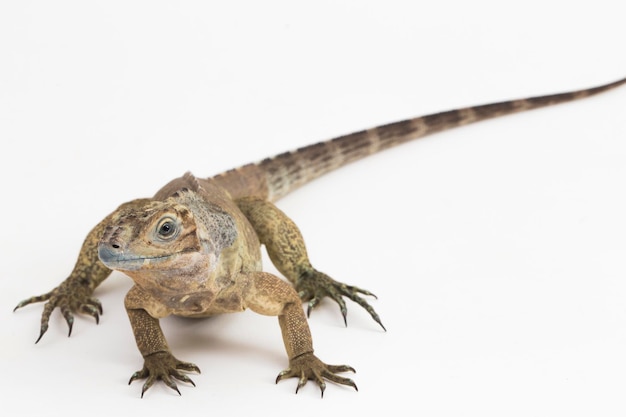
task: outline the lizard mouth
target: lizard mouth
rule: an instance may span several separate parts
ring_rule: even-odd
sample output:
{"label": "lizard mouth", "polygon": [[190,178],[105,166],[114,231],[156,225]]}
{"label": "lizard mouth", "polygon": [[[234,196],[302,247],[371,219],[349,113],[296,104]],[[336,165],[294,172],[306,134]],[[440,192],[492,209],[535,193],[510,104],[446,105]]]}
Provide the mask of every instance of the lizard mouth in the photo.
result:
{"label": "lizard mouth", "polygon": [[104,265],[110,269],[126,271],[132,271],[140,269],[147,265],[161,262],[166,260],[177,254],[170,254],[161,256],[143,257],[125,253],[116,250],[107,245],[99,245],[98,250],[98,254],[99,258]]}

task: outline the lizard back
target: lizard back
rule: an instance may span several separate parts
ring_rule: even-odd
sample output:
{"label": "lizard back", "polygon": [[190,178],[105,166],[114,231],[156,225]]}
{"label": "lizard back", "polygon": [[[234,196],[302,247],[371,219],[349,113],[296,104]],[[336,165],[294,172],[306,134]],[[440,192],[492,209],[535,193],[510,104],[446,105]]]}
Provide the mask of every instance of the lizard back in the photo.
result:
{"label": "lizard back", "polygon": [[374,127],[313,144],[290,151],[216,175],[213,180],[226,189],[235,198],[253,195],[275,201],[303,185],[325,174],[348,164],[397,145],[435,133],[492,118],[567,102],[595,95],[617,87],[626,83],[626,78],[611,83],[591,88],[567,92],[492,103],[440,112]]}

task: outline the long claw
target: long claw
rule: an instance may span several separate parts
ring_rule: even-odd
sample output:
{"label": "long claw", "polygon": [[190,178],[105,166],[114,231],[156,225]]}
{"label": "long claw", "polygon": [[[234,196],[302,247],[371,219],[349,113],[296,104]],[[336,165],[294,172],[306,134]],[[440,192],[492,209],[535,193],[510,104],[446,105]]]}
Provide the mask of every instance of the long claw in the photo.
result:
{"label": "long claw", "polygon": [[178,396],[182,395],[179,390],[175,382],[167,375],[163,375],[161,378],[166,385],[171,389],[175,391],[180,395]]}
{"label": "long claw", "polygon": [[102,305],[98,299],[91,297],[89,297],[85,305],[90,306],[88,307],[97,309],[98,312],[101,316],[103,313],[103,309]]}
{"label": "long claw", "polygon": [[188,383],[195,387],[196,386],[193,380],[184,374],[180,373],[173,373],[172,376],[180,381]]}
{"label": "long claw", "polygon": [[296,393],[297,394],[301,388],[305,386],[308,380],[304,373],[305,372],[302,372],[298,382],[298,383],[295,394]]}
{"label": "long claw", "polygon": [[95,320],[97,325],[98,323],[99,325],[99,316],[100,314],[98,308],[93,306],[93,305],[86,304],[81,306],[81,312],[88,315],[92,316]]}
{"label": "long claw", "polygon": [[314,371],[313,373],[314,379],[319,387],[321,392],[321,398],[323,398],[324,392],[326,388],[326,384],[323,379],[322,374],[324,374],[324,371],[321,372],[323,373],[319,373]]}
{"label": "long claw", "polygon": [[74,321],[74,317],[70,310],[67,308],[61,308],[62,315],[63,315],[66,321],[69,328],[68,337],[70,337],[72,332]]}
{"label": "long claw", "polygon": [[346,365],[327,365],[328,370],[332,373],[336,373],[349,372],[356,373],[356,371],[353,367]]}
{"label": "long claw", "polygon": [[365,309],[376,322],[381,326],[384,331],[386,331],[385,325],[384,327],[379,316],[376,312],[373,307],[370,306],[370,304],[357,294],[361,294],[375,296],[373,297],[378,298],[376,296],[368,291],[355,287],[350,286],[346,286],[346,291],[342,293]]}
{"label": "long claw", "polygon": [[275,382],[277,385],[281,380],[295,376],[292,372],[291,368],[290,368],[280,372],[277,376]]}
{"label": "long claw", "polygon": [[38,296],[34,296],[27,299],[23,300],[14,308],[13,313],[17,310],[30,304],[35,303],[41,302],[49,300],[53,293],[53,291]]}
{"label": "long claw", "polygon": [[179,362],[181,363],[177,364],[176,369],[179,369],[184,370],[190,372],[194,372],[200,374],[201,374],[201,371],[199,367],[192,363],[184,362]]}
{"label": "long claw", "polygon": [[323,375],[325,378],[333,382],[344,385],[351,386],[358,392],[358,388],[354,382],[349,378],[342,377],[334,374],[335,373],[329,372],[324,372]]}
{"label": "long claw", "polygon": [[48,329],[48,324],[46,323],[44,324],[42,324],[40,331],[39,337],[37,339],[35,343],[36,344],[39,342]]}
{"label": "long claw", "polygon": [[47,303],[44,308],[41,318],[40,333],[38,338],[36,342],[37,343],[39,342],[48,329],[48,325],[50,316],[55,306],[51,303]]}
{"label": "long claw", "polygon": [[139,379],[145,378],[147,376],[143,371],[138,371],[134,373],[133,374],[130,379],[128,383],[128,385],[129,385],[136,380]]}
{"label": "long claw", "polygon": [[347,328],[347,307],[344,300],[342,298],[340,294],[336,294],[335,293],[331,294],[332,299],[339,305],[341,314],[343,318],[344,322],[344,324]]}
{"label": "long claw", "polygon": [[147,380],[142,387],[141,398],[143,398],[145,392],[152,386],[156,379],[154,376],[150,375]]}

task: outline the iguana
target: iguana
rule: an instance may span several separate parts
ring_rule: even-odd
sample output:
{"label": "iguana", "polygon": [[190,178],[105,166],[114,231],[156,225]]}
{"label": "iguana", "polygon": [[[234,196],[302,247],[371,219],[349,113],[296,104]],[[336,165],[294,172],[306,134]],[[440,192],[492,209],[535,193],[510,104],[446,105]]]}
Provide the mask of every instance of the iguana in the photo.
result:
{"label": "iguana", "polygon": [[[185,372],[200,372],[197,366],[174,357],[160,328],[159,319],[171,315],[198,317],[242,311],[248,308],[259,314],[277,316],[288,358],[288,368],[279,373],[276,382],[293,376],[298,379],[296,393],[311,379],[317,383],[323,396],[326,385],[325,380],[357,388],[353,380],[337,374],[355,370],[348,365],[327,365],[315,356],[307,317],[323,298],[329,297],[338,304],[345,323],[347,312],[344,296],[362,306],[384,330],[383,322],[363,296],[374,296],[370,291],[336,281],[311,266],[302,236],[294,223],[273,203],[300,186],[330,171],[390,147],[440,131],[491,118],[569,101],[603,92],[626,83],[626,78],[603,86],[577,91],[488,104],[442,112],[379,126],[301,148],[218,174],[210,178],[197,178],[188,173],[168,183],[151,198],[133,200],[122,205],[93,228],[86,237],[75,266],[68,278],[50,292],[24,300],[17,305],[16,310],[29,304],[45,301],[37,343],[46,332],[51,314],[58,306],[67,323],[71,334],[75,313],[88,314],[98,322],[103,307],[91,294],[115,269],[132,277],[134,285],[125,297],[125,305],[139,350],[144,359],[143,368],[132,375],[128,384],[138,379],[145,379],[141,396],[159,379],[180,394],[174,379],[195,385]],[[260,246],[265,247],[272,262],[290,283],[262,270]],[[302,307],[302,301],[308,301],[307,314]]]}

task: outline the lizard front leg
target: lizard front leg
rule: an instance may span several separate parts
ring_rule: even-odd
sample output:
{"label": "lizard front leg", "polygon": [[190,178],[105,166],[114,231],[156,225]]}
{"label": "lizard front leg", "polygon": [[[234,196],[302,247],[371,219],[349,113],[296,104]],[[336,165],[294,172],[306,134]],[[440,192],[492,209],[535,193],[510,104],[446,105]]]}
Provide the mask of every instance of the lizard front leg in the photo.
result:
{"label": "lizard front leg", "polygon": [[320,388],[323,396],[326,385],[324,379],[340,384],[351,386],[358,390],[356,385],[351,379],[340,376],[336,373],[349,371],[355,372],[352,367],[345,365],[329,365],[324,363],[314,355],[312,339],[306,316],[301,308],[299,296],[289,284],[275,276],[268,273],[258,272],[250,275],[251,278],[243,294],[246,305],[253,311],[264,315],[277,316],[281,330],[283,340],[289,360],[289,367],[278,375],[276,382],[286,378],[294,377],[299,379],[296,392],[305,385],[308,380],[314,380]]}
{"label": "lizard front leg", "polygon": [[302,299],[308,302],[307,316],[317,306],[324,297],[330,297],[339,305],[345,324],[347,319],[347,307],[342,297],[346,297],[362,306],[381,327],[385,329],[379,316],[371,305],[359,295],[376,296],[367,290],[336,281],[327,275],[313,268],[309,260],[303,238],[300,231],[294,222],[272,203],[263,199],[252,197],[247,197],[236,200],[237,204],[252,225],[260,240],[265,246],[272,262],[276,267],[295,287]]}
{"label": "lizard front leg", "polygon": [[93,316],[97,324],[103,311],[101,303],[97,299],[92,297],[94,290],[113,272],[98,259],[98,244],[112,217],[118,212],[148,201],[144,199],[138,199],[124,204],[96,225],[88,234],[83,243],[76,263],[70,275],[58,286],[46,294],[31,297],[22,301],[15,307],[14,311],[30,304],[47,301],[42,312],[40,333],[36,343],[41,339],[48,329],[50,317],[55,308],[59,307],[69,327],[68,337],[72,331],[75,313],[81,313]]}
{"label": "lizard front leg", "polygon": [[36,343],[39,342],[48,329],[50,317],[55,308],[59,307],[69,327],[68,337],[72,332],[75,313],[82,313],[90,315],[99,323],[99,318],[103,311],[101,303],[97,299],[92,297],[95,288],[110,275],[112,271],[103,265],[98,258],[97,246],[107,223],[107,218],[101,222],[90,231],[83,244],[77,261],[70,275],[58,286],[46,294],[31,297],[22,301],[15,307],[14,311],[30,304],[40,302],[47,302],[44,307],[41,319],[40,333]]}
{"label": "lizard front leg", "polygon": [[141,397],[157,380],[161,380],[170,388],[180,394],[178,387],[172,378],[195,385],[193,381],[180,370],[200,373],[200,369],[195,364],[181,361],[174,357],[170,350],[157,318],[152,317],[147,311],[137,306],[144,300],[143,293],[136,287],[132,287],[125,299],[125,305],[138,348],[144,359],[143,368],[132,375],[129,381],[129,385],[137,379],[147,379],[142,388]]}

